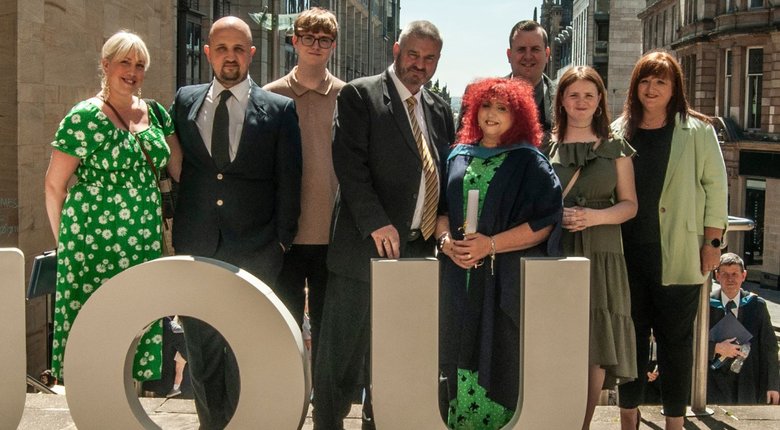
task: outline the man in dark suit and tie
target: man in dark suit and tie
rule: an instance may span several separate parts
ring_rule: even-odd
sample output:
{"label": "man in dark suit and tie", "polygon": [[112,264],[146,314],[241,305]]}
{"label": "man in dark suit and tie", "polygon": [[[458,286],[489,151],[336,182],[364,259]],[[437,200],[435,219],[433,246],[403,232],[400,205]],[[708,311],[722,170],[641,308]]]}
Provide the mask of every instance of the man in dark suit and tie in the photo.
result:
{"label": "man in dark suit and tie", "polygon": [[[370,343],[370,258],[408,258],[433,256],[436,240],[433,236],[440,185],[439,166],[454,138],[452,110],[442,99],[422,87],[435,73],[442,46],[442,40],[436,27],[428,21],[414,21],[406,27],[393,47],[394,63],[383,74],[357,79],[344,86],[338,97],[334,127],[333,164],[339,183],[339,193],[334,211],[331,242],[328,254],[329,276],[314,381],[314,425],[317,430],[341,429],[359,384],[368,385],[367,355]],[[370,390],[369,401],[364,403],[364,428],[373,426],[370,420]]]}
{"label": "man in dark suit and tie", "polygon": [[[720,287],[713,290],[710,297],[710,328],[714,326],[731,313],[752,335],[749,352],[745,358],[744,346],[736,343],[734,338],[724,340],[719,342],[710,341],[710,357],[725,360],[717,369],[708,369],[708,403],[717,404],[756,404],[763,403],[777,405],[780,401],[780,374],[778,370],[778,347],[767,306],[765,301],[756,295],[740,288],[747,275],[743,260],[734,253],[722,254],[716,274]],[[742,356],[745,361],[737,374],[731,369],[733,360]]]}
{"label": "man in dark suit and tie", "polygon": [[[178,92],[171,110],[182,152],[180,184],[173,234],[176,253],[209,257],[227,262],[246,270],[272,287],[280,269],[284,251],[289,248],[295,235],[300,210],[301,146],[298,122],[293,100],[263,90],[248,77],[248,68],[255,50],[248,25],[236,17],[224,17],[213,23],[209,35],[209,44],[203,47],[214,73],[214,80],[208,84],[183,87]],[[183,318],[196,406],[201,429],[220,429],[225,427],[235,411],[239,390],[238,370],[232,351],[221,335],[210,326],[196,319]]]}

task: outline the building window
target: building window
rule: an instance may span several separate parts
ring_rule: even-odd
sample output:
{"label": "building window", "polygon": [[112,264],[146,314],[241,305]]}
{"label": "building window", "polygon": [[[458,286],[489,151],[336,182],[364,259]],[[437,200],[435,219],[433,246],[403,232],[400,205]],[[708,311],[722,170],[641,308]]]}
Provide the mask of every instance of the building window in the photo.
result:
{"label": "building window", "polygon": [[761,104],[763,77],[763,48],[749,48],[747,51],[747,73],[745,109],[746,110],[745,129],[761,129]]}
{"label": "building window", "polygon": [[187,38],[186,49],[186,85],[189,85],[201,83],[201,69],[200,64],[202,48],[201,31],[201,25],[192,21],[188,21],[186,31]]}
{"label": "building window", "polygon": [[662,46],[665,46],[667,42],[667,27],[668,23],[667,16],[667,12],[665,9],[663,13],[662,34]]}
{"label": "building window", "polygon": [[177,61],[176,81],[177,87],[188,85],[203,83],[204,76],[204,70],[202,58],[203,34],[202,22],[205,15],[199,8],[201,2],[193,0],[181,0],[177,21],[178,26],[177,35],[177,47],[176,51]]}
{"label": "building window", "polygon": [[696,100],[695,96],[696,76],[696,55],[688,55],[690,56],[683,57],[681,66],[682,66],[685,80],[685,84],[687,89],[687,98],[690,104],[694,105]]}
{"label": "building window", "polygon": [[763,7],[763,0],[750,0],[750,8],[759,8]]}
{"label": "building window", "polygon": [[215,20],[219,18],[231,15],[231,1],[227,0],[215,0],[213,5],[214,7],[214,18]]}
{"label": "building window", "polygon": [[723,107],[722,111],[721,116],[728,117],[730,116],[731,95],[732,87],[732,53],[731,49],[725,50],[724,63],[724,86]]}
{"label": "building window", "polygon": [[744,253],[746,265],[761,265],[763,261],[764,216],[765,208],[766,179],[747,179],[746,184],[746,198],[745,217],[754,220],[755,226],[753,230],[745,232]]}

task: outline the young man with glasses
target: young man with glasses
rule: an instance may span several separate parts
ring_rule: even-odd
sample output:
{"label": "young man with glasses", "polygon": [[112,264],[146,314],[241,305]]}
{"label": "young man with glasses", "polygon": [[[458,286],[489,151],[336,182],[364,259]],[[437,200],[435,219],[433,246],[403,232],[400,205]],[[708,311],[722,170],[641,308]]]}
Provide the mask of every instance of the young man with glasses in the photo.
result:
{"label": "young man with glasses", "polygon": [[294,22],[293,45],[298,57],[297,65],[288,75],[266,85],[264,89],[292,98],[295,102],[301,130],[303,165],[301,196],[301,211],[298,223],[298,231],[291,248],[285,255],[282,270],[274,290],[291,312],[300,326],[303,319],[305,296],[304,288],[308,285],[309,297],[309,311],[312,339],[312,364],[317,346],[327,278],[326,258],[329,239],[330,218],[338,184],[333,168],[331,153],[331,130],[337,95],[345,83],[332,75],[327,68],[327,64],[336,46],[338,24],[335,15],[326,9],[315,7],[302,12]]}

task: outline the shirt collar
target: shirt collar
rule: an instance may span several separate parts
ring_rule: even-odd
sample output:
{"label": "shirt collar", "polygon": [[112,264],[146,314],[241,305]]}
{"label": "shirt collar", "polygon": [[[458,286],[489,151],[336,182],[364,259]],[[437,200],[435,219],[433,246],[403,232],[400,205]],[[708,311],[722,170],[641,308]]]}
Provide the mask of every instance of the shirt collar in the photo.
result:
{"label": "shirt collar", "polygon": [[401,101],[405,102],[410,97],[415,97],[415,98],[419,107],[422,91],[422,87],[417,93],[413,95],[408,89],[400,80],[396,74],[394,67],[392,63],[388,69],[388,71],[401,100]]}
{"label": "shirt collar", "polygon": [[332,88],[332,76],[326,69],[326,76],[315,89],[309,89],[298,82],[296,74],[299,66],[295,66],[291,72],[287,76],[287,80],[288,84],[296,96],[300,97],[309,91],[314,91],[326,97]]}
{"label": "shirt collar", "polygon": [[[239,103],[243,104],[249,96],[250,86],[250,79],[248,75],[247,78],[241,82],[235,85],[228,89],[236,99]],[[211,93],[213,101],[226,89],[218,80],[214,79],[212,82]]]}

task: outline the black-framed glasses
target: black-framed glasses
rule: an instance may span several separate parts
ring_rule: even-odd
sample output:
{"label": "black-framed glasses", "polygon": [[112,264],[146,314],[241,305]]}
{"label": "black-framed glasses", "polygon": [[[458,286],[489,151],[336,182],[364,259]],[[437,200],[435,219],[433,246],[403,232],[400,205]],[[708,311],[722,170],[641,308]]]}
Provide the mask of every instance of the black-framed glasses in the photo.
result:
{"label": "black-framed glasses", "polygon": [[301,42],[304,46],[312,46],[316,42],[318,43],[319,47],[323,49],[327,49],[331,47],[334,41],[333,38],[326,37],[322,37],[316,38],[310,35],[299,35],[298,37]]}

